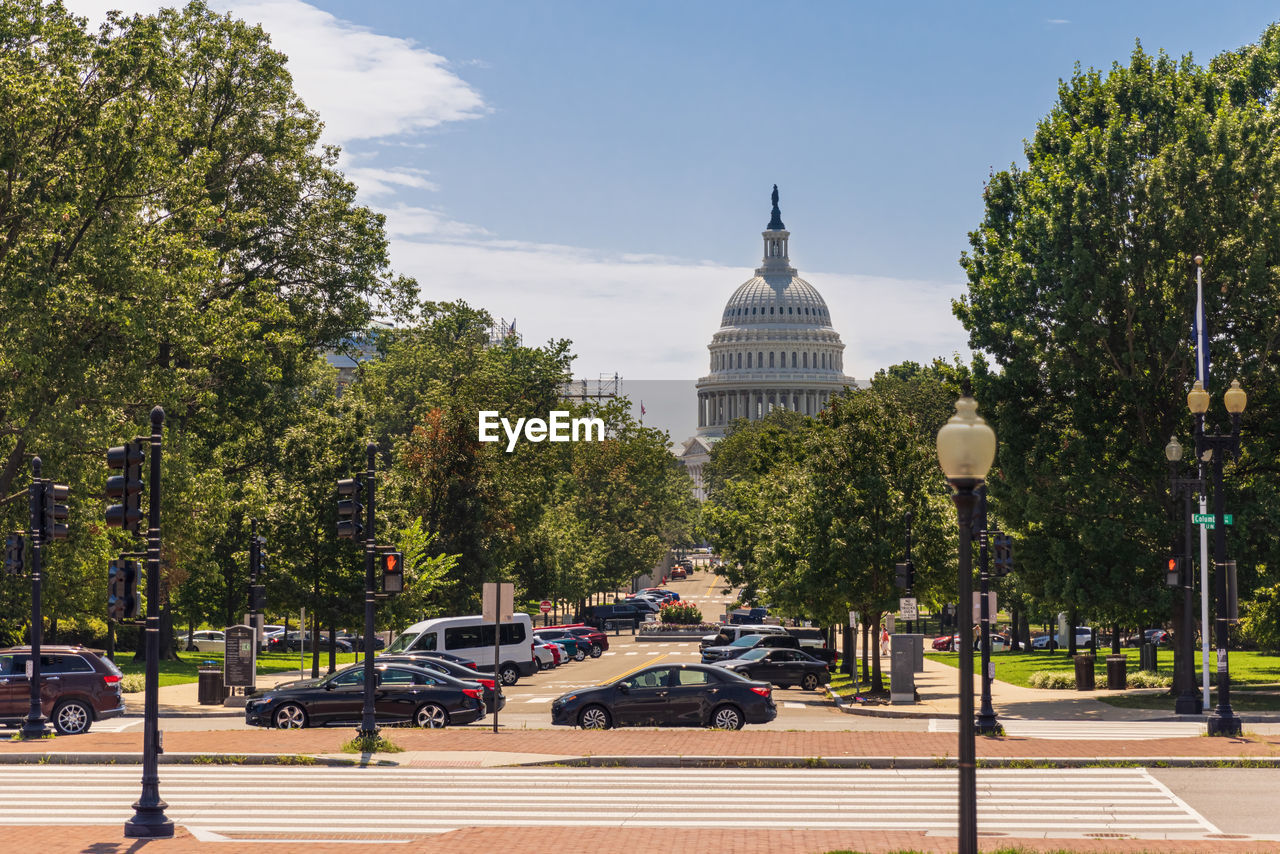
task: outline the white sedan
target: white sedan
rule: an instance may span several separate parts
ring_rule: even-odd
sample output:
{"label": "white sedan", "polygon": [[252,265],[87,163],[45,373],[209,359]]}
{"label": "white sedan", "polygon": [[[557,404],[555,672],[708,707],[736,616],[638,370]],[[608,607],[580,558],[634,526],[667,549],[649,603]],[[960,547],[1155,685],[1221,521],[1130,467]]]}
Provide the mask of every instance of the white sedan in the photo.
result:
{"label": "white sedan", "polygon": [[225,652],[225,637],[223,631],[213,630],[202,630],[195,632],[187,644],[186,651],[215,652]]}

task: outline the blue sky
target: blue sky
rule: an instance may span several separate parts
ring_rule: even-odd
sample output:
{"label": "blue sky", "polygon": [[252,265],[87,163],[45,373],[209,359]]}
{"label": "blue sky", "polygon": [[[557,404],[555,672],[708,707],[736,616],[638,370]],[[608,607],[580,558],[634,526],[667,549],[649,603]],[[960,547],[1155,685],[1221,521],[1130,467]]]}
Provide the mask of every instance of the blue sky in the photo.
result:
{"label": "blue sky", "polygon": [[[395,265],[418,279],[427,298],[467,300],[517,323],[527,341],[572,338],[583,377],[616,372],[635,380],[693,380],[706,370],[707,346],[727,298],[759,262],[771,184],[778,183],[794,266],[824,294],[846,346],[845,371],[861,379],[894,362],[967,352],[966,337],[949,312],[965,285],[957,260],[981,214],[981,188],[989,172],[1014,162],[1076,63],[1103,68],[1127,59],[1138,37],[1149,52],[1192,53],[1198,61],[1254,41],[1280,11],[1274,3],[1114,2],[884,3],[699,0],[695,2],[514,2],[399,0],[211,0],[213,8],[262,24],[289,58],[296,88],[328,124],[327,138],[344,146],[344,167],[369,205],[387,212]],[[151,12],[158,0],[67,0],[70,8],[96,19],[106,7]]]}

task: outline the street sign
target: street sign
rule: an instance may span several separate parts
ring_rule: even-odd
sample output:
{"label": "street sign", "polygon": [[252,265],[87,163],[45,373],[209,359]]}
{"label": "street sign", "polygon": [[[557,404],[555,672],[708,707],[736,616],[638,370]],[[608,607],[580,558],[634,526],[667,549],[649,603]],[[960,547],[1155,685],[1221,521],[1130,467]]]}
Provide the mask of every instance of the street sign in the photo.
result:
{"label": "street sign", "polygon": [[487,623],[512,622],[514,585],[510,583],[484,583],[482,589],[482,619]]}
{"label": "street sign", "polygon": [[553,607],[553,603],[549,600],[542,600],[540,603],[540,609],[541,613],[546,614],[550,613]]}
{"label": "street sign", "polygon": [[[1203,514],[1197,513],[1192,516],[1193,524],[1202,524],[1209,528],[1215,528],[1215,514]],[[1223,518],[1226,525],[1233,525],[1233,514],[1224,514]]]}
{"label": "street sign", "polygon": [[[980,622],[981,594],[977,591],[972,592],[972,618],[975,623]],[[994,622],[996,617],[997,609],[997,595],[995,591],[988,591],[989,600],[989,607],[988,616],[990,622]]]}
{"label": "street sign", "polygon": [[917,601],[915,597],[904,597],[899,600],[900,606],[899,610],[901,619],[905,621],[914,621],[918,618],[917,605]]}

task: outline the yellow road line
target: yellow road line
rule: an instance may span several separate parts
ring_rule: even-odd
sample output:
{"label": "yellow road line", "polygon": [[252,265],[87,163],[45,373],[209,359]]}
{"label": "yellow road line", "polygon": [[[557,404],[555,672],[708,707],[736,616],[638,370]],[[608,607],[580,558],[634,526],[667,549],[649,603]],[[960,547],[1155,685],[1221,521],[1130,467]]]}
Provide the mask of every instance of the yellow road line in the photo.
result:
{"label": "yellow road line", "polygon": [[632,674],[670,656],[672,653],[665,653],[653,659],[646,661],[615,676],[595,684],[598,686],[604,685]]}
{"label": "yellow road line", "polygon": [[711,582],[703,596],[710,596],[713,590],[716,585],[716,580],[718,577],[718,575],[713,573]]}

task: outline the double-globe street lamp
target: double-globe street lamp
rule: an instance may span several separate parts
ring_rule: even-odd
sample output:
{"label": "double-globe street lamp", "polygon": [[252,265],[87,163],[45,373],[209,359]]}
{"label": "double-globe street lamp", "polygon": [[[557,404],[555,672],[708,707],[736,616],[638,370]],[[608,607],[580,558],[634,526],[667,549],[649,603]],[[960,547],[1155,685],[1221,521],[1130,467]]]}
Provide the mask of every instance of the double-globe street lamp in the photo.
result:
{"label": "double-globe street lamp", "polygon": [[1194,621],[1193,608],[1194,575],[1192,571],[1193,527],[1192,515],[1193,497],[1204,492],[1203,480],[1199,477],[1178,477],[1178,465],[1183,456],[1183,447],[1175,436],[1171,436],[1169,444],[1165,448],[1165,455],[1169,464],[1171,497],[1176,516],[1177,498],[1180,492],[1184,499],[1182,519],[1184,526],[1184,546],[1181,556],[1170,561],[1177,567],[1176,579],[1170,572],[1169,584],[1182,587],[1183,595],[1183,608],[1182,623],[1178,630],[1180,655],[1179,674],[1181,689],[1175,701],[1175,713],[1180,714],[1202,714],[1202,699],[1195,685],[1194,656]]}
{"label": "double-globe street lamp", "polygon": [[1231,417],[1231,432],[1226,434],[1206,434],[1204,421],[1211,397],[1198,379],[1187,397],[1188,407],[1195,419],[1197,457],[1202,461],[1212,463],[1213,474],[1214,556],[1216,608],[1215,631],[1217,662],[1218,704],[1208,719],[1208,735],[1213,736],[1239,736],[1242,732],[1242,722],[1234,714],[1230,704],[1230,681],[1228,663],[1229,620],[1234,617],[1229,611],[1228,590],[1229,563],[1226,554],[1225,506],[1223,484],[1223,467],[1225,458],[1239,455],[1240,419],[1247,403],[1247,396],[1237,380],[1233,380],[1230,387],[1223,395],[1224,405]]}
{"label": "double-globe street lamp", "polygon": [[[953,500],[958,511],[959,546],[958,596],[961,610],[968,608],[972,596],[971,531],[975,508],[979,500],[977,490],[984,482],[994,460],[996,445],[996,434],[977,413],[977,403],[972,397],[961,397],[955,404],[956,412],[937,434],[937,452],[941,467],[953,489]],[[977,854],[975,731],[973,693],[972,620],[962,618],[959,622],[960,635],[959,678],[959,734],[958,757],[959,783],[959,821],[958,854]]]}

